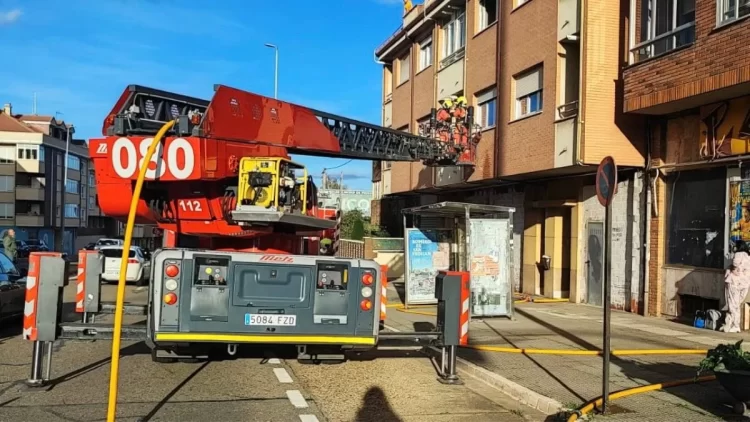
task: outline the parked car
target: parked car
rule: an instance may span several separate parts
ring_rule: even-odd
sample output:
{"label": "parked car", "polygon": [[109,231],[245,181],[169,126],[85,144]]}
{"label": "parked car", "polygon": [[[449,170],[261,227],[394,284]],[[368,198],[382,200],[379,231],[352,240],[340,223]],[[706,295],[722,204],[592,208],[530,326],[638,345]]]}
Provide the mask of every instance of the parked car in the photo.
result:
{"label": "parked car", "polygon": [[[151,261],[146,256],[141,248],[133,245],[130,249],[129,254],[126,275],[126,282],[135,282],[139,285],[143,285],[146,281],[150,280]],[[112,283],[118,282],[120,277],[120,270],[122,261],[123,249],[122,245],[100,246],[99,251],[104,257],[103,269],[101,277],[103,282]]]}
{"label": "parked car", "polygon": [[6,255],[0,253],[0,322],[11,319],[22,318],[24,311],[26,288],[26,278]]}
{"label": "parked car", "polygon": [[16,240],[17,258],[28,258],[30,253],[30,248],[26,242],[20,240]]}
{"label": "parked car", "polygon": [[45,243],[43,240],[30,239],[25,241],[25,243],[30,253],[31,252],[46,252],[50,251],[49,247]]}
{"label": "parked car", "polygon": [[108,246],[122,245],[124,244],[124,240],[111,238],[102,238],[97,241],[94,246],[94,249],[97,250],[103,247]]}

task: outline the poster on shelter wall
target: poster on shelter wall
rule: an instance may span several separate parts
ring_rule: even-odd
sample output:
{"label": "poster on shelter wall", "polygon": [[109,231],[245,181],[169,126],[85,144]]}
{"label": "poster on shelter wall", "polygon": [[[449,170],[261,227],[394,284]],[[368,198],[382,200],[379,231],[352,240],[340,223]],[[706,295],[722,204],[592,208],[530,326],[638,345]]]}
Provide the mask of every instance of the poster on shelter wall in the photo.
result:
{"label": "poster on shelter wall", "polygon": [[741,239],[746,242],[750,242],[750,181],[730,182],[730,240],[732,245]]}
{"label": "poster on shelter wall", "polygon": [[470,224],[470,246],[471,265],[470,269],[471,285],[471,316],[509,316],[511,312],[510,305],[512,298],[512,289],[509,268],[509,237],[511,233],[508,219],[471,219]]}
{"label": "poster on shelter wall", "polygon": [[405,234],[406,252],[406,272],[405,276],[406,304],[427,304],[436,303],[435,294],[435,278],[439,270],[450,270],[450,256],[451,230],[439,229],[407,229]]}

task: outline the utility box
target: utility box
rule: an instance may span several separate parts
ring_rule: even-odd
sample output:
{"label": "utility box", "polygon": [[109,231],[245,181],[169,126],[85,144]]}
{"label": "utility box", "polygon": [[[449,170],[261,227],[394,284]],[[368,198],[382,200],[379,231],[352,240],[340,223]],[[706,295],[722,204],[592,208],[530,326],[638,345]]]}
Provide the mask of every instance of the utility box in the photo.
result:
{"label": "utility box", "polygon": [[468,337],[470,301],[470,278],[468,272],[445,271],[440,270],[436,278],[436,287],[435,296],[437,300],[437,331],[441,332],[443,337],[443,345],[448,346],[468,345]]}
{"label": "utility box", "polygon": [[24,339],[35,341],[55,341],[58,334],[58,323],[61,318],[63,294],[63,289],[68,283],[67,269],[68,265],[60,253],[48,252],[33,252],[29,258],[29,273],[28,271],[23,335]]}

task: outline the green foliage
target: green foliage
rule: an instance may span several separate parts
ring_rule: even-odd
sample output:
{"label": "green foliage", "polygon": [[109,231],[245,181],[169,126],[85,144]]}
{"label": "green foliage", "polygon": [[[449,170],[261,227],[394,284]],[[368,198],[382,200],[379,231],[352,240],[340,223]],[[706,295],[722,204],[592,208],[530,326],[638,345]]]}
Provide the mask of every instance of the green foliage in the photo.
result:
{"label": "green foliage", "polygon": [[713,349],[709,350],[706,357],[699,364],[698,376],[704,372],[708,371],[725,370],[739,370],[750,371],[750,352],[744,352],[741,345],[743,341],[741,340],[734,344],[722,344]]}
{"label": "green foliage", "polygon": [[365,231],[364,220],[360,219],[354,221],[352,229],[351,239],[356,240],[363,240],[363,239],[365,235]]}
{"label": "green foliage", "polygon": [[341,223],[341,231],[340,235],[342,239],[348,239],[361,240],[362,234],[359,239],[357,239],[354,236],[355,224],[359,223],[362,227],[362,232],[364,232],[364,219],[363,215],[361,211],[357,209],[343,212]]}

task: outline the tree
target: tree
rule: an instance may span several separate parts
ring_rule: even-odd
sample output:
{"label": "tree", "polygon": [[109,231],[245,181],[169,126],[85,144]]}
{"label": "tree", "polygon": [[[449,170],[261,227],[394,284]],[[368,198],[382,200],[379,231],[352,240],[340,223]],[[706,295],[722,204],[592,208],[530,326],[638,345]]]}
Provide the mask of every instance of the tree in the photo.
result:
{"label": "tree", "polygon": [[327,180],[326,185],[324,188],[329,189],[341,189],[346,190],[349,188],[348,187],[345,183],[342,187],[339,179],[337,179],[329,177]]}
{"label": "tree", "polygon": [[[361,211],[356,209],[343,212],[341,223],[341,231],[340,235],[342,239],[363,240],[365,229],[364,231],[365,220]],[[358,238],[354,237],[358,235]]]}

